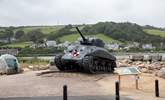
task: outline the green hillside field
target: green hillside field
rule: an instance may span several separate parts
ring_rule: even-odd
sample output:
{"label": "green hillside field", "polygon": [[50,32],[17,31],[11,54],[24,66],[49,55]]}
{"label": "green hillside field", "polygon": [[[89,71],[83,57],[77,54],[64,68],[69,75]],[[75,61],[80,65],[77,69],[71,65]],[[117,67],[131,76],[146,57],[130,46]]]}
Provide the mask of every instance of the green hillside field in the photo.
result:
{"label": "green hillside field", "polygon": [[165,37],[165,31],[162,31],[154,29],[145,29],[144,31],[149,34],[153,35],[157,35],[163,37]]}
{"label": "green hillside field", "polygon": [[24,48],[24,47],[32,45],[32,43],[30,42],[21,42],[17,43],[13,43],[1,46],[4,47],[15,47]]}
{"label": "green hillside field", "polygon": [[[62,42],[66,41],[73,42],[76,40],[78,40],[76,39],[80,37],[80,35],[78,34],[70,34],[72,35],[67,35],[59,38],[60,41]],[[94,36],[104,41],[105,42],[109,42],[120,43],[120,41],[115,40],[110,37],[107,36],[103,34],[98,34],[94,35]],[[91,36],[92,36],[92,35],[91,34]]]}
{"label": "green hillside field", "polygon": [[35,30],[39,30],[44,34],[51,34],[49,33],[54,32],[64,27],[64,25],[59,25],[55,26],[32,26],[19,28],[14,30],[15,33],[17,30],[22,30],[26,33],[28,33],[30,31]]}

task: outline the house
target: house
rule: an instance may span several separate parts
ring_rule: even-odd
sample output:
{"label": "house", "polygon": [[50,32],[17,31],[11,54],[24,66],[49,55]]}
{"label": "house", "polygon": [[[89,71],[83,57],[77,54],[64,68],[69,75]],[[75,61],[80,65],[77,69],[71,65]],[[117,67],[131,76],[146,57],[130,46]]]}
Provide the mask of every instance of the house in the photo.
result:
{"label": "house", "polygon": [[65,41],[63,44],[64,47],[68,47],[70,44],[70,42],[69,41]]}
{"label": "house", "polygon": [[58,48],[62,48],[67,47],[71,44],[70,43],[69,41],[65,41],[64,43],[61,43],[57,45]]}
{"label": "house", "polygon": [[132,48],[139,48],[140,44],[141,43],[135,42],[131,42],[133,43],[129,43],[122,49],[128,50]]}
{"label": "house", "polygon": [[165,48],[165,43],[163,42],[161,42],[160,45],[161,48]]}
{"label": "house", "polygon": [[6,39],[0,39],[0,43],[8,43],[10,42]]}
{"label": "house", "polygon": [[56,41],[52,40],[48,40],[47,42],[46,40],[46,46],[49,47],[56,47],[57,46]]}
{"label": "house", "polygon": [[32,44],[31,47],[34,48],[45,48],[47,46],[43,43],[39,44]]}
{"label": "house", "polygon": [[142,47],[144,49],[155,49],[155,47],[151,44],[143,44]]}
{"label": "house", "polygon": [[108,49],[113,50],[118,50],[119,48],[119,44],[115,44],[117,43],[113,44],[107,44],[104,46]]}

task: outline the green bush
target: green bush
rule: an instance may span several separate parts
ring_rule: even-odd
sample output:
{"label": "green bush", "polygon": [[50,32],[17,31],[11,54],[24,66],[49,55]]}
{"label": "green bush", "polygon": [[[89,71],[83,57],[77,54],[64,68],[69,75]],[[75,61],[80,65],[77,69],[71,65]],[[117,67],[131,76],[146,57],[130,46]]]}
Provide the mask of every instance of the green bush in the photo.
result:
{"label": "green bush", "polygon": [[19,56],[38,56],[45,55],[43,56],[47,55],[59,53],[63,52],[63,49],[53,48],[31,48],[27,47],[22,49],[21,49],[18,55]]}

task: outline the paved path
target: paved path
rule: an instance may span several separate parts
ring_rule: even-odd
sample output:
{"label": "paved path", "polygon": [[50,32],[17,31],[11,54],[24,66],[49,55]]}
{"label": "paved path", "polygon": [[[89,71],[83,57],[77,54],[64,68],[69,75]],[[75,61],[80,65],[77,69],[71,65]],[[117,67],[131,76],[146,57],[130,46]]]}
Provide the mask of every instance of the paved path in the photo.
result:
{"label": "paved path", "polygon": [[32,71],[34,72],[27,72],[20,74],[11,75],[5,76],[7,75],[0,76],[0,98],[5,97],[31,97],[50,96],[60,96],[62,95],[63,85],[67,84],[68,86],[69,95],[72,96],[84,96],[88,95],[93,96],[98,95],[106,95],[103,88],[95,82],[100,79],[100,76],[97,76],[93,75],[93,76],[85,74],[77,73],[52,73],[40,76],[36,76],[37,71]]}
{"label": "paved path", "polygon": [[[67,98],[69,99],[67,100],[115,100],[115,97],[113,96],[72,96]],[[0,98],[0,100],[63,100],[63,98],[59,96],[53,97],[54,96],[50,97],[20,97],[6,98]],[[133,100],[128,98],[123,97],[122,96],[121,100]]]}

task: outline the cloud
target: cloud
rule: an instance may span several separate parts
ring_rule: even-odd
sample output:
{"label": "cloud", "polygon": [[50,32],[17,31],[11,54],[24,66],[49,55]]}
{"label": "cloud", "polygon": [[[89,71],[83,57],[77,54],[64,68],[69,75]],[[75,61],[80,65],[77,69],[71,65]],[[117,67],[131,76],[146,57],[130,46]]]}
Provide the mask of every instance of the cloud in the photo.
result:
{"label": "cloud", "polygon": [[165,25],[164,21],[165,19],[165,15],[164,11],[165,7],[165,0],[80,0],[28,0],[0,0],[0,25],[2,26],[19,25],[46,25],[67,24],[74,24],[91,23],[95,23],[101,21],[109,21],[122,22],[126,21],[133,22],[143,25],[149,24],[151,25],[164,27]]}

